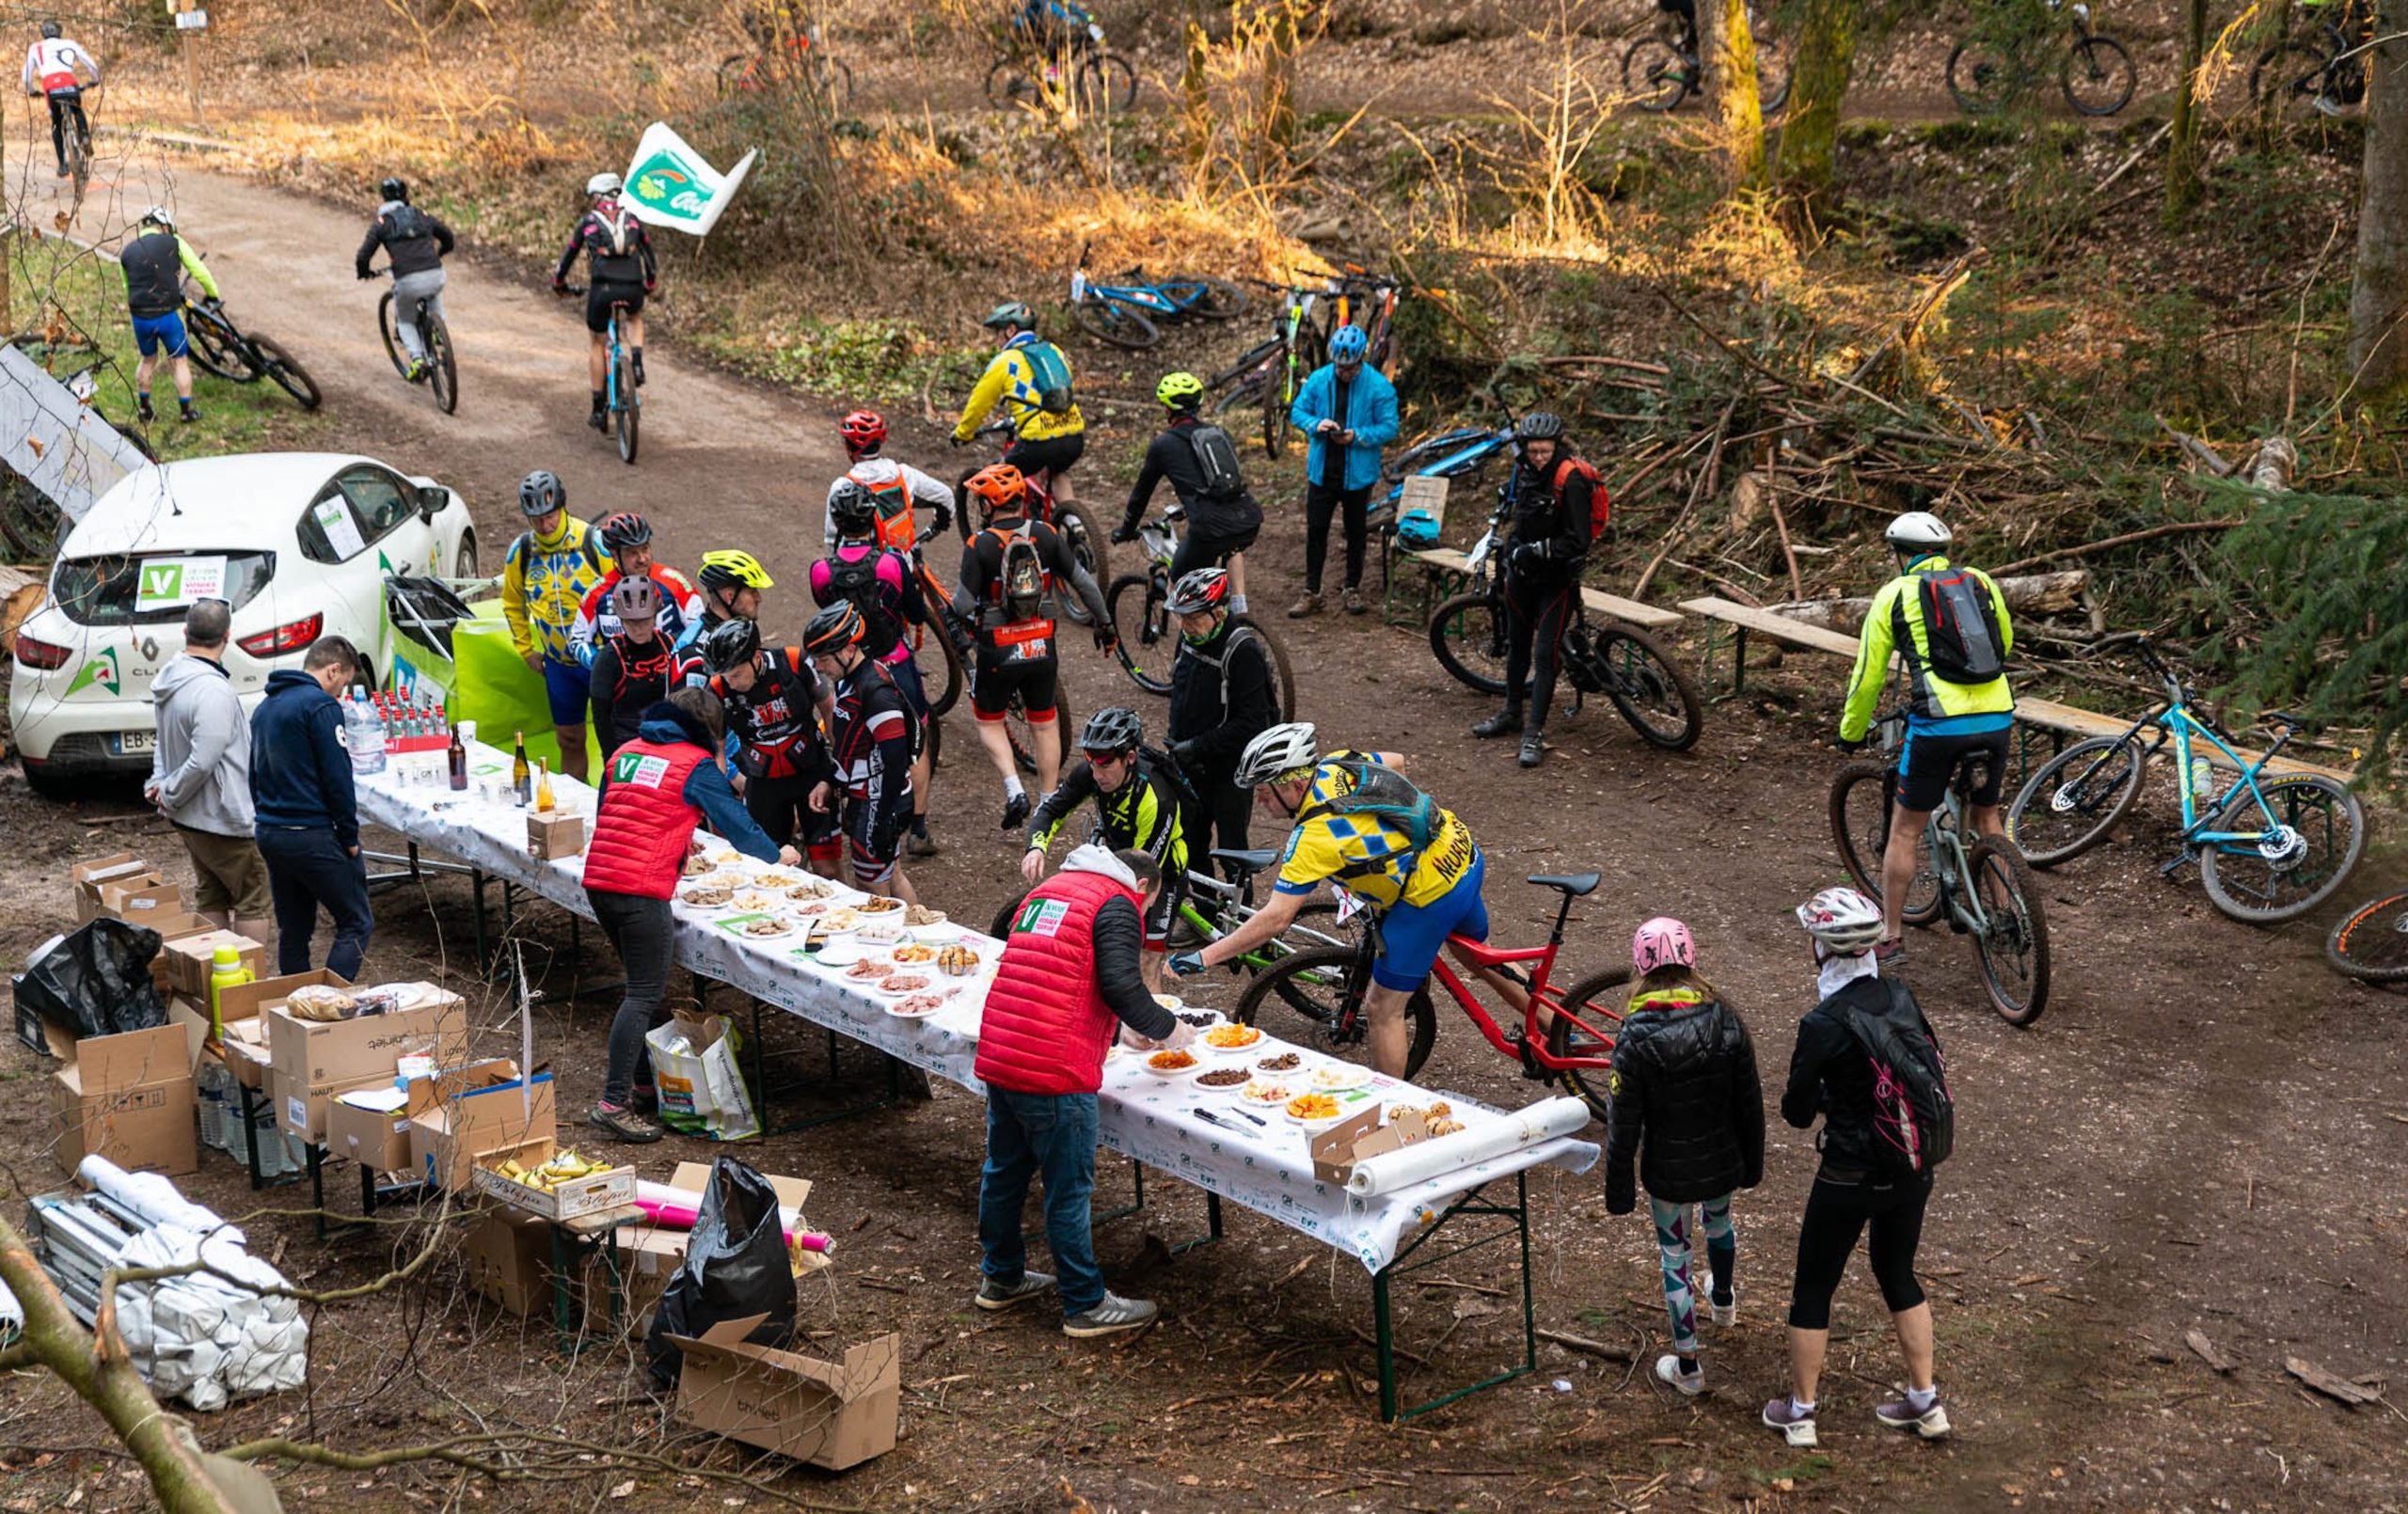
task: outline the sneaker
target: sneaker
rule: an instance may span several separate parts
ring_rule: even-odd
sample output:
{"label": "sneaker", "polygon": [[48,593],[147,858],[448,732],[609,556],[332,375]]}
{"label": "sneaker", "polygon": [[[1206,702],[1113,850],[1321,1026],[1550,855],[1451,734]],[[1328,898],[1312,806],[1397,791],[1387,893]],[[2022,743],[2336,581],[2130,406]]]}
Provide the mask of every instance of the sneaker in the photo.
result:
{"label": "sneaker", "polygon": [[1713,1298],[1713,1282],[1709,1274],[1707,1285],[1708,1301],[1713,1322],[1717,1327],[1729,1328],[1735,1325],[1737,1316],[1735,1287],[1731,1299],[1727,1301],[1716,1301]]}
{"label": "sneaker", "polygon": [[200,418],[200,413],[193,406],[187,405],[181,408],[178,418],[180,423],[191,423]]}
{"label": "sneaker", "polygon": [[656,1114],[659,1106],[658,1093],[657,1085],[638,1083],[631,1087],[630,1107],[646,1116]]}
{"label": "sneaker", "polygon": [[1519,765],[1524,768],[1533,768],[1542,762],[1545,747],[1543,738],[1537,732],[1525,734],[1520,746],[1518,757]]}
{"label": "sneaker", "polygon": [[1877,1418],[1885,1426],[1905,1430],[1925,1440],[1935,1440],[1946,1437],[1951,1431],[1951,1426],[1942,1404],[1936,1397],[1929,1408],[1918,1413],[1906,1399],[1881,1403],[1876,1410]]}
{"label": "sneaker", "polygon": [[1905,940],[1901,938],[1883,941],[1877,944],[1875,953],[1877,963],[1886,965],[1902,960],[1906,954]]}
{"label": "sneaker", "polygon": [[1357,615],[1365,613],[1368,609],[1368,603],[1357,588],[1350,587],[1342,591],[1342,607],[1348,614]]}
{"label": "sneaker", "polygon": [[1489,739],[1510,734],[1523,727],[1525,718],[1521,710],[1510,708],[1500,711],[1472,727],[1470,733],[1475,738]]}
{"label": "sneaker", "polygon": [[992,1279],[984,1280],[974,1299],[975,1305],[983,1311],[997,1312],[1010,1309],[1054,1287],[1056,1280],[1052,1274],[1026,1270],[1019,1281],[1006,1285]]}
{"label": "sneaker", "polygon": [[156,417],[154,408],[149,399],[145,397],[137,401],[136,414],[139,420],[148,423],[155,420]]}
{"label": "sneaker", "polygon": [[1654,1369],[1657,1379],[1683,1396],[1694,1397],[1705,1391],[1705,1381],[1702,1367],[1692,1362],[1687,1371],[1683,1370],[1681,1358],[1675,1353],[1667,1353],[1657,1359]]}
{"label": "sneaker", "polygon": [[589,414],[587,424],[590,428],[601,433],[607,429],[607,414],[602,408],[594,408]]}
{"label": "sneaker", "polygon": [[924,830],[907,834],[906,845],[908,855],[913,858],[930,858],[939,855],[942,849],[938,842],[929,834]]}
{"label": "sneaker", "polygon": [[999,828],[1007,830],[1019,828],[1025,823],[1033,810],[1033,804],[1025,791],[1006,796]]}
{"label": "sneaker", "polygon": [[1811,1448],[1819,1445],[1813,1411],[1799,1411],[1789,1396],[1785,1396],[1767,1402],[1761,1412],[1762,1423],[1783,1432],[1788,1445],[1798,1448]]}
{"label": "sneaker", "polygon": [[662,1139],[663,1129],[652,1120],[629,1108],[598,1103],[588,1112],[588,1123],[605,1131],[613,1140],[638,1143],[653,1143]]}
{"label": "sneaker", "polygon": [[422,358],[412,361],[404,376],[407,382],[417,384],[424,381],[428,372],[428,365]]}
{"label": "sneaker", "polygon": [[1307,618],[1321,613],[1323,607],[1323,596],[1318,592],[1307,592],[1289,607],[1286,613],[1289,619]]}
{"label": "sneaker", "polygon": [[1157,1306],[1149,1301],[1128,1300],[1107,1292],[1097,1305],[1082,1314],[1066,1318],[1063,1329],[1066,1334],[1073,1338],[1087,1339],[1141,1329],[1154,1322],[1160,1315]]}

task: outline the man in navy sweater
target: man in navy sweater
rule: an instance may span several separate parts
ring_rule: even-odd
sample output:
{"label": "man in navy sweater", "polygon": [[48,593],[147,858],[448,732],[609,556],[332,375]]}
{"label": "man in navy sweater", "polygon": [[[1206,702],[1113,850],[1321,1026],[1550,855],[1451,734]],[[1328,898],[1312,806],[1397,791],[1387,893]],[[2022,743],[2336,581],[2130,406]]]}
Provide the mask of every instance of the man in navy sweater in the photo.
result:
{"label": "man in navy sweater", "polygon": [[300,670],[281,670],[269,676],[266,698],[253,714],[250,775],[258,846],[266,862],[277,931],[278,972],[287,975],[309,970],[311,938],[321,903],[334,922],[335,935],[325,966],[347,981],[356,982],[373,924],[361,854],[352,765],[342,735],[342,705],[335,695],[356,677],[360,657],[347,639],[329,635],[310,645]]}

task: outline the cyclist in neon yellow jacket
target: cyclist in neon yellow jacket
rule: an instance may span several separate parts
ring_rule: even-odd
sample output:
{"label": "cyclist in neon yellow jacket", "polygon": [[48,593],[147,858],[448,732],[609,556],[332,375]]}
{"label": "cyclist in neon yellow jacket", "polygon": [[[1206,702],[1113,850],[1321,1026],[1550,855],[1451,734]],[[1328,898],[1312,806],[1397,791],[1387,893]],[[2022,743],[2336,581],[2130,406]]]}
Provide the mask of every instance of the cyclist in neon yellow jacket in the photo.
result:
{"label": "cyclist in neon yellow jacket", "polygon": [[589,525],[566,513],[564,486],[553,473],[538,470],[523,480],[518,501],[530,526],[508,548],[502,577],[502,605],[515,651],[543,679],[560,749],[562,773],[580,781],[586,778],[586,723],[591,676],[577,655],[572,636],[587,594],[600,579],[607,564]]}
{"label": "cyclist in neon yellow jacket", "polygon": [[[1009,425],[1014,436],[1001,459],[1036,481],[1055,498],[1067,502],[1072,497],[1065,475],[1085,452],[1085,422],[1074,400],[1069,362],[1058,347],[1038,338],[1033,310],[1017,301],[999,305],[981,323],[995,335],[1000,348],[972,392],[951,436],[956,447],[973,440],[979,427],[994,416]],[[967,509],[958,517],[965,540],[973,529]]]}

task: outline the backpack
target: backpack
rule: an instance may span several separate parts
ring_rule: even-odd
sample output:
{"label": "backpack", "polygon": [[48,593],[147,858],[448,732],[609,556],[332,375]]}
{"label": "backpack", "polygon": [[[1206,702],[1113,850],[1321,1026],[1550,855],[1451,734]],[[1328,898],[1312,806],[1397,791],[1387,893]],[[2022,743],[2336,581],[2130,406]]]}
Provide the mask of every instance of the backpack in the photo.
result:
{"label": "backpack", "polygon": [[1954,1107],[1936,1034],[1902,986],[1885,980],[1889,1001],[1886,1013],[1877,1015],[1845,1002],[1836,1004],[1840,1017],[1867,1054],[1874,1077],[1876,1112],[1872,1157],[1878,1175],[1893,1181],[1923,1181],[1953,1153]]}
{"label": "backpack", "polygon": [[1046,341],[1036,341],[1019,349],[1030,365],[1033,386],[1038,390],[1039,410],[1048,415],[1066,415],[1076,406],[1069,365],[1057,346]]}
{"label": "backpack", "polygon": [[[1434,800],[1394,769],[1361,758],[1347,758],[1331,764],[1354,776],[1356,783],[1351,793],[1300,812],[1298,818],[1323,813],[1368,817],[1405,832],[1409,844],[1403,855],[1415,859],[1429,846],[1439,827],[1439,810]],[[1398,853],[1348,864],[1335,875],[1340,882],[1384,871]]]}
{"label": "backpack", "polygon": [[848,473],[847,478],[870,493],[876,501],[878,539],[881,546],[908,552],[916,543],[916,528],[913,514],[913,498],[899,465],[893,477],[882,482],[874,482],[860,476],[857,471]]}
{"label": "backpack", "polygon": [[1048,577],[1030,526],[1024,523],[1019,529],[1005,533],[990,526],[987,532],[997,539],[1001,546],[1000,567],[995,588],[1006,624],[1036,620],[1041,613]]}
{"label": "backpack", "polygon": [[1994,598],[1988,585],[1969,568],[1917,569],[1912,573],[1923,613],[1930,672],[1941,681],[1955,685],[1982,685],[2004,676],[2004,637]]}
{"label": "backpack", "polygon": [[1247,493],[1235,444],[1225,430],[1213,424],[1201,423],[1181,429],[1195,457],[1201,479],[1201,496],[1212,500],[1236,500]]}
{"label": "backpack", "polygon": [[1602,479],[1595,467],[1584,459],[1567,456],[1557,464],[1551,487],[1559,500],[1569,481],[1575,475],[1587,479],[1592,488],[1591,514],[1588,539],[1592,544],[1603,534],[1608,521],[1610,509],[1608,497]]}
{"label": "backpack", "polygon": [[832,552],[826,560],[830,569],[829,587],[832,597],[851,602],[863,619],[863,643],[877,658],[892,649],[902,638],[902,627],[880,595],[879,569],[888,551],[882,547],[848,560],[841,548]]}
{"label": "backpack", "polygon": [[609,282],[636,282],[642,279],[642,266],[638,254],[639,222],[619,201],[611,200],[607,212],[598,208],[588,212],[588,220],[605,234],[608,244],[593,248],[594,277]]}
{"label": "backpack", "polygon": [[1190,849],[1187,864],[1196,867],[1203,860],[1194,849],[1206,832],[1207,814],[1200,796],[1185,773],[1168,754],[1152,747],[1140,745],[1139,753],[1147,773],[1161,781],[1172,798],[1180,823],[1181,837]]}
{"label": "backpack", "polygon": [[435,235],[431,218],[412,204],[404,203],[385,217],[387,244],[430,239]]}

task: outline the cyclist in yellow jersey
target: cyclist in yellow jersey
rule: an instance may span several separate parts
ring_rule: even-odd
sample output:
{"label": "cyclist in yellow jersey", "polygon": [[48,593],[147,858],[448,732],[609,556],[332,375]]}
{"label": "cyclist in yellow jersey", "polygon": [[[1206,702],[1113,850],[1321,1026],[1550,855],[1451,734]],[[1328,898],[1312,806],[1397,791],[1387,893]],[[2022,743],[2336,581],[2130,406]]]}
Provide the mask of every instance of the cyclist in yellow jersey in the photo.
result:
{"label": "cyclist in yellow jersey", "polygon": [[[1014,438],[1001,457],[1024,476],[1034,476],[1053,497],[1068,503],[1072,497],[1066,473],[1085,452],[1085,423],[1074,399],[1068,359],[1057,346],[1038,337],[1034,312],[1022,302],[1000,304],[981,323],[996,337],[999,350],[975,386],[950,437],[957,448],[971,441],[991,416],[1010,425]],[[973,529],[966,508],[959,519],[965,538]]]}
{"label": "cyclist in yellow jersey", "polygon": [[577,654],[573,634],[586,597],[604,573],[604,559],[587,523],[566,513],[564,485],[552,472],[538,470],[522,481],[519,503],[530,527],[507,549],[501,589],[504,612],[515,651],[543,679],[560,749],[560,771],[581,781],[587,777],[586,723],[591,677]]}

